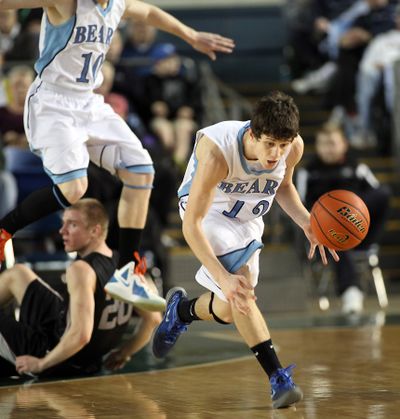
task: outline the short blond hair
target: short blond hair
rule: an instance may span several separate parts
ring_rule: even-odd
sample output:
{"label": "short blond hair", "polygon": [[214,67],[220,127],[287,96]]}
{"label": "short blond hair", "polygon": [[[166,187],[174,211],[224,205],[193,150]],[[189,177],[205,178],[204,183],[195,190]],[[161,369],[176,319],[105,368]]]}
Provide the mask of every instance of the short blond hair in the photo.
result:
{"label": "short blond hair", "polygon": [[107,234],[109,225],[109,217],[104,206],[97,199],[91,198],[83,198],[78,201],[67,208],[66,210],[76,210],[82,213],[84,216],[88,226],[100,225],[105,235]]}

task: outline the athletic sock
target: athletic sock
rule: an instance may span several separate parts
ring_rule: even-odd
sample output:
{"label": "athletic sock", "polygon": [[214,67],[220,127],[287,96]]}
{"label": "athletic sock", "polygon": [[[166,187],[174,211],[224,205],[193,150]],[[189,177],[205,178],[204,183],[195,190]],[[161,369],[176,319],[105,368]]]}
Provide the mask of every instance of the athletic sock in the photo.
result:
{"label": "athletic sock", "polygon": [[283,368],[282,367],[277,356],[271,339],[268,340],[257,345],[251,348],[257,359],[260,364],[269,377],[279,368]]}
{"label": "athletic sock", "polygon": [[19,230],[28,225],[44,217],[69,206],[70,204],[63,195],[57,185],[53,185],[34,192],[29,195],[13,210],[4,217],[0,222],[0,227],[3,228],[12,235]]}
{"label": "athletic sock", "polygon": [[134,259],[134,252],[139,252],[141,241],[143,229],[129,228],[119,228],[119,261],[118,268],[122,267]]}
{"label": "athletic sock", "polygon": [[186,323],[190,323],[194,320],[202,320],[196,315],[195,310],[195,304],[198,299],[198,298],[193,299],[189,300],[185,298],[181,300],[178,304],[178,315],[181,320]]}

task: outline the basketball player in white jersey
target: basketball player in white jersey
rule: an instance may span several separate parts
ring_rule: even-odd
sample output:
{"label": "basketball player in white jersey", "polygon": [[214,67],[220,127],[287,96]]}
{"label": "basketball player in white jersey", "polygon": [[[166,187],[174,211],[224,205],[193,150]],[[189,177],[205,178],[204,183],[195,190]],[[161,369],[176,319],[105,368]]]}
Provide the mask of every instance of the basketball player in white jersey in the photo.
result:
{"label": "basketball player in white jersey", "polygon": [[[123,16],[139,20],[180,37],[197,50],[215,60],[216,52],[231,53],[235,44],[232,40],[215,34],[199,32],[187,26],[157,7],[135,0],[0,0],[0,9],[44,8],[40,41],[40,56],[35,65],[37,76],[27,96],[25,112],[25,128],[31,150],[42,158],[44,167],[55,186],[36,191],[0,221],[0,263],[4,258],[4,244],[19,229],[53,212],[66,207],[78,201],[87,189],[87,168],[90,160],[119,177],[124,184],[118,210],[118,219],[120,228],[119,267],[126,265],[123,275],[131,274],[133,254],[138,252],[147,214],[154,173],[152,160],[137,138],[119,116],[114,113],[109,105],[104,104],[103,97],[92,93],[102,82],[101,69],[114,32]],[[133,287],[120,284],[116,275],[110,293],[121,294],[129,302],[129,292]]]}
{"label": "basketball player in white jersey", "polygon": [[[156,331],[153,341],[153,351],[156,357],[164,357],[193,320],[212,320],[225,324],[233,322],[269,377],[271,385],[273,408],[288,407],[302,398],[302,392],[293,382],[291,376],[291,366],[283,369],[275,353],[266,323],[255,301],[254,289],[258,281],[259,269],[259,256],[264,226],[262,216],[267,213],[275,198],[286,213],[302,228],[310,243],[309,257],[313,258],[317,245],[323,260],[327,264],[325,250],[312,233],[310,226],[310,215],[302,203],[292,181],[293,172],[303,153],[303,141],[299,134],[299,112],[292,98],[280,92],[274,92],[260,100],[256,107],[251,121],[225,121],[198,131],[195,147],[182,183],[178,191],[180,212],[183,219],[183,233],[189,245],[202,264],[196,275],[196,280],[209,291],[198,298],[189,301],[183,288],[177,287],[170,290],[167,296],[167,309],[163,320]],[[338,260],[337,253],[329,249],[334,258]]]}

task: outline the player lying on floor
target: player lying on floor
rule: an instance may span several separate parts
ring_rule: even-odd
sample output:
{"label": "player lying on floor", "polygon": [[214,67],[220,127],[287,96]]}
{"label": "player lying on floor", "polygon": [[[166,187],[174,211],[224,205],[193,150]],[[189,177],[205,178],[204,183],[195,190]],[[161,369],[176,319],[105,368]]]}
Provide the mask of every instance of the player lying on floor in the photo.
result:
{"label": "player lying on floor", "polygon": [[[65,273],[65,282],[58,291],[52,288],[30,269],[23,265],[16,265],[0,274],[0,305],[4,306],[14,300],[20,305],[20,317],[18,321],[11,316],[0,313],[0,376],[8,376],[17,373],[22,374],[65,375],[81,375],[95,373],[101,369],[104,357],[108,355],[105,365],[112,370],[123,367],[129,358],[148,343],[155,328],[161,321],[160,312],[150,312],[114,299],[105,293],[103,288],[116,268],[116,257],[105,242],[108,229],[108,216],[102,204],[94,199],[83,199],[64,210],[63,223],[60,231],[66,252],[77,252],[78,258],[70,264]],[[134,311],[142,320],[135,334],[126,341],[121,340]],[[149,282],[147,286],[157,293],[155,285]]]}

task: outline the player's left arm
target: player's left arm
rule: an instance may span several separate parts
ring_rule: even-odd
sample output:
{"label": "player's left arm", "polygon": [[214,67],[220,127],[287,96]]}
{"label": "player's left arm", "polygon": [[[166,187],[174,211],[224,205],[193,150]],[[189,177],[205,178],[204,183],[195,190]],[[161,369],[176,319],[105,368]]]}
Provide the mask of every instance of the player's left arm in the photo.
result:
{"label": "player's left arm", "polygon": [[[327,264],[327,260],[325,252],[324,246],[320,244],[312,232],[310,222],[310,214],[301,201],[299,194],[293,182],[294,169],[301,159],[304,151],[304,142],[299,134],[293,141],[292,146],[286,161],[287,166],[284,178],[278,190],[275,198],[281,207],[304,232],[310,244],[310,248],[308,256],[311,260],[315,253],[316,248],[318,247],[321,258],[324,264]],[[334,250],[328,249],[336,261],[340,259]]]}
{"label": "player's left arm", "polygon": [[56,346],[42,358],[38,358],[27,355],[21,356],[16,358],[16,368],[18,373],[39,373],[68,359],[80,350],[90,341],[94,324],[94,295],[96,283],[96,275],[93,269],[85,261],[75,261],[67,270],[66,275],[69,297],[69,308],[70,322],[69,326]]}
{"label": "player's left arm", "polygon": [[233,40],[214,33],[200,32],[186,25],[168,13],[157,7],[138,0],[126,0],[126,8],[124,16],[142,21],[147,24],[155,27],[159,29],[170,33],[181,38],[189,44],[196,50],[209,56],[212,60],[216,60],[216,52],[231,53],[235,45]]}

